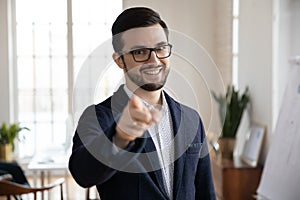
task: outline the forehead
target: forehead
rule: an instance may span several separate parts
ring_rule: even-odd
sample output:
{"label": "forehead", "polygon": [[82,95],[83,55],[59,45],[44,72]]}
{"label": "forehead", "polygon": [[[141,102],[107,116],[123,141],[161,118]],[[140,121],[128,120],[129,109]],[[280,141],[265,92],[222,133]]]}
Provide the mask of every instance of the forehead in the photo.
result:
{"label": "forehead", "polygon": [[158,24],[155,25],[147,27],[144,27],[136,28],[125,31],[122,35],[122,40],[124,44],[123,50],[125,51],[137,47],[154,47],[158,44],[165,43],[167,43],[167,38],[164,29]]}

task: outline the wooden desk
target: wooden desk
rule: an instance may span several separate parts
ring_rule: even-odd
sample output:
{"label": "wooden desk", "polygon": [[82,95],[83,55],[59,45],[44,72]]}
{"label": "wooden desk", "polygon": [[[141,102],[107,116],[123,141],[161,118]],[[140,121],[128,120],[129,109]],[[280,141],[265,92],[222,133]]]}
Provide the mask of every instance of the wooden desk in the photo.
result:
{"label": "wooden desk", "polygon": [[260,166],[255,168],[245,165],[238,161],[239,164],[234,163],[232,160],[218,159],[213,157],[211,158],[213,178],[216,192],[218,198],[222,200],[254,200],[253,196],[256,192],[256,190],[259,184],[260,179],[262,172],[262,167]]}

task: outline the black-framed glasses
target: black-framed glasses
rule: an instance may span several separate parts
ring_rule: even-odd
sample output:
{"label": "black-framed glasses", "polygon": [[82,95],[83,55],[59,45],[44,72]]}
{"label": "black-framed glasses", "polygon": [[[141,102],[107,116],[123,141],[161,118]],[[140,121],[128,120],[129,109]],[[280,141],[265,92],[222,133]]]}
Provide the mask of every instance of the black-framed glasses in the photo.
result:
{"label": "black-framed glasses", "polygon": [[172,45],[171,44],[167,44],[165,45],[161,45],[157,47],[153,48],[145,48],[135,49],[128,52],[128,53],[132,54],[133,58],[136,62],[144,62],[149,60],[151,56],[151,52],[154,51],[157,58],[162,59],[169,57],[171,54]]}

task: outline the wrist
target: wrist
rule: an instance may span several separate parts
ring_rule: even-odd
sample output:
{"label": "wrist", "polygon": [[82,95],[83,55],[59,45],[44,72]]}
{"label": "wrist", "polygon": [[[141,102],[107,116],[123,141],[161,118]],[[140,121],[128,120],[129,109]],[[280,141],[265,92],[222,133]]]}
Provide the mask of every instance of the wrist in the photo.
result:
{"label": "wrist", "polygon": [[128,134],[127,134],[121,130],[117,125],[116,128],[116,134],[114,136],[113,141],[116,146],[123,149],[127,147],[129,143],[135,140],[135,137],[131,136]]}

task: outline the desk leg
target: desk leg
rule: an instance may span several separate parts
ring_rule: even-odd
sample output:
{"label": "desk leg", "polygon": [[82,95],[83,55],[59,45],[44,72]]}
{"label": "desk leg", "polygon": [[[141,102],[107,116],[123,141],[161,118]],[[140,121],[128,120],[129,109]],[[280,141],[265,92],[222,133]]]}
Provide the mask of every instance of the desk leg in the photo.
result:
{"label": "desk leg", "polygon": [[66,193],[66,199],[67,199],[69,194],[68,183],[68,170],[65,170],[65,179]]}
{"label": "desk leg", "polygon": [[47,174],[47,183],[50,184],[52,180],[51,179],[51,171],[49,170]]}
{"label": "desk leg", "polygon": [[[45,186],[44,185],[44,179],[45,173],[42,169],[41,174],[41,187]],[[44,200],[44,192],[42,192],[42,200]]]}
{"label": "desk leg", "polygon": [[33,170],[33,183],[34,187],[37,187],[37,171],[35,170]]}
{"label": "desk leg", "polygon": [[[49,170],[47,174],[47,180],[48,182],[46,183],[50,184],[51,182],[51,171]],[[48,195],[48,199],[50,200],[51,198],[51,190],[49,190],[47,191]]]}
{"label": "desk leg", "polygon": [[41,186],[42,188],[45,184],[44,182],[45,172],[43,171],[41,171],[41,177],[40,175],[41,179]]}

